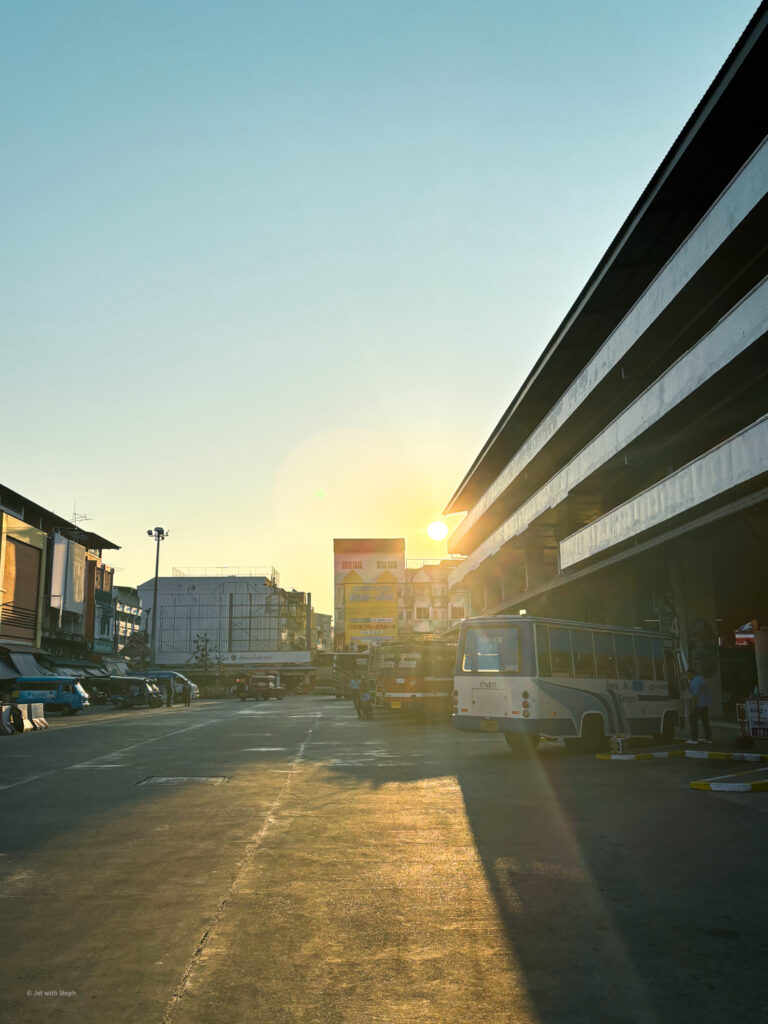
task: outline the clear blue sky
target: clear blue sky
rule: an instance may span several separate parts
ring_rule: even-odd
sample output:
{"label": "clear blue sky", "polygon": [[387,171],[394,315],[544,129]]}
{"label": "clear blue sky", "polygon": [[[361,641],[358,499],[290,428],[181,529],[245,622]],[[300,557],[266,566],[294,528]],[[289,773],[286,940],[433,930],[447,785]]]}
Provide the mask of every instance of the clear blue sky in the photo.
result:
{"label": "clear blue sky", "polygon": [[161,524],[172,532],[162,551],[164,566],[275,564],[285,585],[313,590],[317,611],[331,611],[333,536],[406,536],[410,557],[436,557],[446,550],[424,531],[441,510],[756,9],[755,0],[464,2],[326,2],[6,0],[0,7],[0,85],[3,155],[0,164],[0,329],[2,333],[3,483],[64,515],[85,511],[91,528],[119,544],[117,582],[135,584],[151,576],[153,551],[145,529]]}

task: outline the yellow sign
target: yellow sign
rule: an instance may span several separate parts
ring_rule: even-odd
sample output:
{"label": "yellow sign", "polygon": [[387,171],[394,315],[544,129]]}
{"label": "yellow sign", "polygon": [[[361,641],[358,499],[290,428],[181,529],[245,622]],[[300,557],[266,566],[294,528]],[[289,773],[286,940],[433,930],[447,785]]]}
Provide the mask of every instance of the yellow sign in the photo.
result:
{"label": "yellow sign", "polygon": [[351,639],[394,639],[397,635],[397,622],[398,588],[396,583],[351,583],[345,585],[345,637],[348,643]]}

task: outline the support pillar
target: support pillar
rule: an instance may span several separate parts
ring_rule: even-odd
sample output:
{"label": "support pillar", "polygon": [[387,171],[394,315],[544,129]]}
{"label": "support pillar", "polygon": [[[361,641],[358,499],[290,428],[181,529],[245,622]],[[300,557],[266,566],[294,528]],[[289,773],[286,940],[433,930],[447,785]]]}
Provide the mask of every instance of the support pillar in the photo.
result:
{"label": "support pillar", "polygon": [[682,648],[689,668],[704,677],[712,697],[711,716],[716,719],[722,716],[722,699],[717,640],[717,616],[711,555],[706,546],[695,542],[692,538],[686,538],[673,556],[670,574]]}
{"label": "support pillar", "polygon": [[757,668],[758,690],[760,696],[768,697],[768,628],[762,627],[755,630],[755,651]]}

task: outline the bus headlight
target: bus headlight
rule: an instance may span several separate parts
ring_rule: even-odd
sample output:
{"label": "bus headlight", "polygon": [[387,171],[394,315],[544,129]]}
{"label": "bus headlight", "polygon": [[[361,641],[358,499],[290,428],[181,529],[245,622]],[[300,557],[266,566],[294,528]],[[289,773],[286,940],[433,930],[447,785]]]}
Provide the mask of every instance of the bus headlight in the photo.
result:
{"label": "bus headlight", "polygon": [[522,697],[525,699],[528,699],[530,695],[528,691],[526,690],[525,689],[522,693]]}
{"label": "bus headlight", "polygon": [[523,708],[527,708],[530,706],[528,700],[523,700],[522,703]]}
{"label": "bus headlight", "polygon": [[524,710],[522,714],[524,715],[522,716],[528,718],[530,713],[528,710]]}

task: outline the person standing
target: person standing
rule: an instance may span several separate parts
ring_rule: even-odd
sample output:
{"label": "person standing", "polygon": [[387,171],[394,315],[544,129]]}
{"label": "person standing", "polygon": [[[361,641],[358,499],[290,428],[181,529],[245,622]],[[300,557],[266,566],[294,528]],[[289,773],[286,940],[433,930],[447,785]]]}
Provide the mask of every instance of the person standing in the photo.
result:
{"label": "person standing", "polygon": [[354,676],[350,679],[349,686],[355,709],[359,716],[360,706],[360,680]]}
{"label": "person standing", "polygon": [[683,729],[690,726],[690,682],[693,677],[693,672],[684,672],[680,678],[680,728]]}
{"label": "person standing", "polygon": [[698,726],[701,721],[704,737],[704,741],[707,745],[712,743],[711,729],[709,719],[709,709],[711,705],[711,696],[704,677],[696,673],[690,681],[690,704],[691,736],[690,743],[699,743]]}
{"label": "person standing", "polygon": [[183,691],[184,705],[188,707],[191,705],[191,687],[189,681],[185,680],[182,685],[183,685]]}

